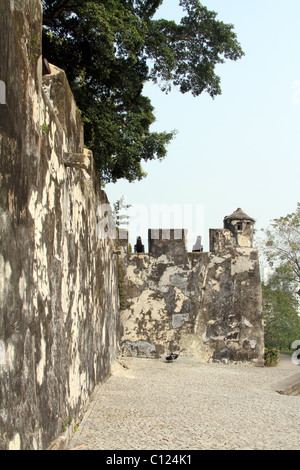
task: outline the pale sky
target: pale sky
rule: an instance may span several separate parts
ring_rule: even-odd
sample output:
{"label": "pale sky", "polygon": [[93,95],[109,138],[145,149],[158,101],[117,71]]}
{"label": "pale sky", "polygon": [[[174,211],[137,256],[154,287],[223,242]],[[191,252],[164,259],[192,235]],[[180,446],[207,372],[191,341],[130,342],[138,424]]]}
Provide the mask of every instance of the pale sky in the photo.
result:
{"label": "pale sky", "polygon": [[[300,129],[300,0],[203,0],[202,4],[219,13],[217,19],[232,24],[245,53],[244,57],[236,62],[230,61],[219,66],[217,72],[221,79],[222,94],[213,100],[206,93],[196,98],[189,94],[183,95],[175,89],[167,96],[155,85],[147,85],[144,89],[144,94],[149,96],[154,107],[157,120],[152,129],[158,131],[169,131],[177,128],[178,133],[168,148],[168,154],[162,162],[150,162],[142,166],[149,175],[141,182],[129,183],[123,180],[115,184],[106,185],[105,190],[112,204],[123,195],[131,206],[129,230],[131,243],[135,243],[136,238],[139,234],[147,245],[147,228],[187,228],[190,237],[189,244],[190,249],[197,235],[203,236],[204,250],[208,251],[208,228],[223,228],[223,217],[230,214],[239,207],[256,220],[256,230],[267,227],[271,220],[294,211],[300,199],[299,189],[300,155],[299,137]],[[165,0],[158,16],[179,21],[182,14],[177,0]],[[158,208],[161,213],[160,221],[154,213]]]}

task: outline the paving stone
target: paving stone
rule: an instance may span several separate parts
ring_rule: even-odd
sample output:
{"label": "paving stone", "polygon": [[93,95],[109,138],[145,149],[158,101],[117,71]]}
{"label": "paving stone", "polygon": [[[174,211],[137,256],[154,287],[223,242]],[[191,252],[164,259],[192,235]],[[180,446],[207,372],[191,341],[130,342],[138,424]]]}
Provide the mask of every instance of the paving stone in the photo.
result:
{"label": "paving stone", "polygon": [[160,450],[247,449],[270,450],[300,450],[299,436],[300,432],[299,414],[300,408],[300,397],[280,395],[272,388],[273,384],[289,377],[299,370],[298,366],[291,367],[290,362],[277,368],[262,368],[247,364],[228,364],[204,363],[194,357],[179,357],[176,361],[170,364],[157,359],[127,358],[123,360],[129,368],[116,367],[111,378],[99,388],[76,432],[68,445],[68,449],[77,448],[81,450]]}

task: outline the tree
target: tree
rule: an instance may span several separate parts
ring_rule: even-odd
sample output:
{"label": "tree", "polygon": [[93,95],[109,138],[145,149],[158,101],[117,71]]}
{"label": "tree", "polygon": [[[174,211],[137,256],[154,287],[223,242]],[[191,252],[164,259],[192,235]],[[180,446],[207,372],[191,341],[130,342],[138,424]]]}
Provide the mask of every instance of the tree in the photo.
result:
{"label": "tree", "polygon": [[293,288],[296,293],[300,296],[300,203],[297,203],[297,208],[295,212],[279,218],[272,221],[270,228],[264,231],[266,236],[266,240],[263,251],[271,267],[280,268],[281,278],[286,280]]}
{"label": "tree", "polygon": [[298,312],[299,304],[293,290],[288,278],[286,277],[285,266],[281,266],[276,268],[274,272],[270,277],[268,284],[262,284],[263,296],[263,309],[265,337],[265,344],[267,348],[275,347],[288,349],[290,345],[296,340],[300,339],[300,318]]}
{"label": "tree", "polygon": [[165,158],[167,146],[174,136],[174,132],[151,132],[150,128],[155,120],[153,108],[149,99],[142,94],[144,84],[150,80],[159,84],[166,93],[175,84],[183,94],[189,92],[196,96],[206,91],[213,97],[221,93],[220,79],[215,73],[215,66],[227,59],[236,60],[242,57],[243,52],[231,25],[217,20],[215,12],[210,11],[197,0],[178,0],[185,13],[180,23],[163,19],[153,19],[163,0],[42,0],[44,12],[43,45],[43,54],[51,62],[65,70],[83,120],[86,144],[93,151],[96,165],[104,182],[125,178],[130,181],[143,178],[145,174],[141,165],[143,161]]}
{"label": "tree", "polygon": [[120,196],[122,197],[113,204],[114,209],[113,212],[113,216],[115,223],[116,227],[119,228],[122,226],[128,226],[129,222],[129,217],[127,211],[132,206],[128,204],[127,205],[125,196]]}

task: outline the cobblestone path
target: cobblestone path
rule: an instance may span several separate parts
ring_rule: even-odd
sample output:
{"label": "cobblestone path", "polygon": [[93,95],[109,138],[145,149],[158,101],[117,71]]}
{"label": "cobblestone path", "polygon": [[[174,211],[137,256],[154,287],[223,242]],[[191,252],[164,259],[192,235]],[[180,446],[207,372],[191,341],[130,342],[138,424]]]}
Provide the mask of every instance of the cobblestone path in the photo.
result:
{"label": "cobblestone path", "polygon": [[213,364],[202,363],[199,359],[188,357],[180,357],[171,364],[161,360],[126,358],[117,364],[110,379],[103,385],[98,387],[88,409],[68,446],[69,449],[94,450],[217,450],[225,449],[300,450],[300,397],[280,395],[271,388],[273,384],[291,375],[299,372],[299,366],[292,365],[290,359],[276,368],[262,368],[244,364]]}

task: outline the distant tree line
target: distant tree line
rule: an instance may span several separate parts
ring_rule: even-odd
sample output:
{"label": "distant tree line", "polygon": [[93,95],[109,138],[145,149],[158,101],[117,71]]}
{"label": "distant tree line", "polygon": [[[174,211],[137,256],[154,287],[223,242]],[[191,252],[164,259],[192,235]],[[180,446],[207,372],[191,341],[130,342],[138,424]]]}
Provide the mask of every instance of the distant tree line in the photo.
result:
{"label": "distant tree line", "polygon": [[299,308],[300,284],[300,203],[298,203],[296,211],[278,219],[274,219],[269,228],[265,230],[265,240],[263,252],[272,270],[272,273],[267,283],[263,284],[263,309],[265,325],[265,342],[267,347],[280,347],[283,349],[289,349],[294,342],[300,339],[300,312]]}

